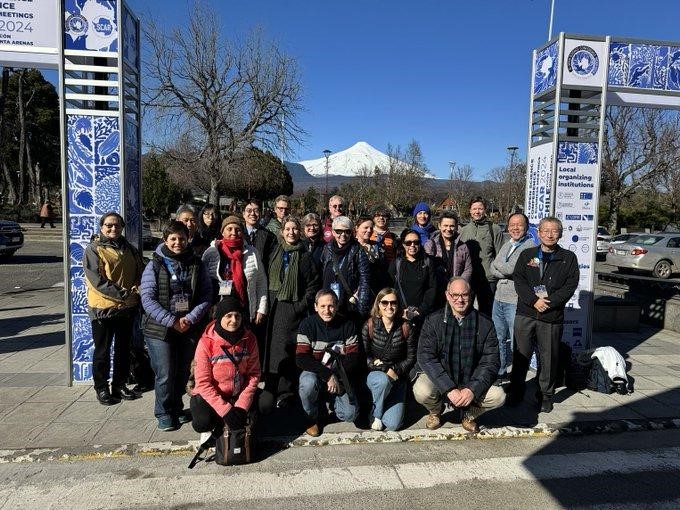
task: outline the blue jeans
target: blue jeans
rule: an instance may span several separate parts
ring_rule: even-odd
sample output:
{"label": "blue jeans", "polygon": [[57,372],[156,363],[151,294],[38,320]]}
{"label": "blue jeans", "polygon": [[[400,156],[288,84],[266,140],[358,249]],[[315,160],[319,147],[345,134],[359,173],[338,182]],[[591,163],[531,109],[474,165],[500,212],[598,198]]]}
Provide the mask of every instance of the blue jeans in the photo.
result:
{"label": "blue jeans", "polygon": [[[326,383],[320,380],[314,372],[304,371],[300,374],[299,381],[299,394],[302,404],[304,410],[310,420],[315,421],[318,419],[318,408],[320,392],[326,390]],[[356,418],[358,414],[358,410],[357,406],[351,403],[347,393],[340,396],[328,394],[329,401],[338,419],[345,422],[353,422]]]}
{"label": "blue jeans", "polygon": [[387,430],[395,431],[402,428],[405,411],[405,406],[407,382],[405,379],[401,378],[396,381],[391,380],[383,371],[370,371],[367,377],[367,385],[372,394],[373,406],[373,416],[380,419]]}
{"label": "blue jeans", "polygon": [[169,416],[175,416],[182,412],[183,408],[182,398],[190,373],[190,365],[194,355],[195,347],[194,341],[181,334],[169,330],[166,341],[145,336],[145,341],[147,345],[152,368],[155,374],[155,402],[154,413],[157,418]]}
{"label": "blue jeans", "polygon": [[494,299],[492,314],[492,318],[498,339],[500,355],[500,364],[499,375],[506,374],[508,365],[512,364],[513,340],[513,331],[516,312],[516,304],[502,302]]}

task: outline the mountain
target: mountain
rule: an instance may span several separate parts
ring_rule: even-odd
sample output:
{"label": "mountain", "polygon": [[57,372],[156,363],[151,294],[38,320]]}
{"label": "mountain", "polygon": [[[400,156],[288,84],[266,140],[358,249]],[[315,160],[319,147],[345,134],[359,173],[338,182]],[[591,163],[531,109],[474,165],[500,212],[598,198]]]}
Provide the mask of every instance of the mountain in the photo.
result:
{"label": "mountain", "polygon": [[[373,170],[376,166],[387,167],[389,163],[389,159],[387,155],[381,152],[365,142],[360,141],[349,148],[339,152],[331,154],[328,161],[328,165],[329,175],[351,177],[356,176],[358,171],[365,167]],[[302,161],[296,164],[288,164],[289,170],[292,165],[301,165],[311,175],[315,177],[325,177],[326,169],[326,158],[322,157],[317,159]],[[296,168],[296,174],[298,174],[299,168]]]}

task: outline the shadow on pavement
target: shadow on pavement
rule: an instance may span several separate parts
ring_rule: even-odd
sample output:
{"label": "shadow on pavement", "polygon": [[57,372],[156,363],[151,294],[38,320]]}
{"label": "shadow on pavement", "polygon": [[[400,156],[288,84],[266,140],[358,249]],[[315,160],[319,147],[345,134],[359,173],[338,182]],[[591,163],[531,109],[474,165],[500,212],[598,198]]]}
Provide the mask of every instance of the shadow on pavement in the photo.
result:
{"label": "shadow on pavement", "polygon": [[8,338],[0,339],[0,353],[16,352],[39,348],[63,345],[65,344],[65,335],[64,331],[24,336],[18,339]]}
{"label": "shadow on pavement", "polygon": [[19,252],[5,262],[5,265],[32,264],[37,264],[60,263],[64,260],[62,256],[46,255],[23,255]]}
{"label": "shadow on pavement", "polygon": [[[15,336],[30,328],[47,325],[64,324],[64,314],[44,314],[18,318],[12,318],[0,319],[0,333],[5,337],[10,337]],[[22,338],[15,341],[22,341],[25,339]]]}

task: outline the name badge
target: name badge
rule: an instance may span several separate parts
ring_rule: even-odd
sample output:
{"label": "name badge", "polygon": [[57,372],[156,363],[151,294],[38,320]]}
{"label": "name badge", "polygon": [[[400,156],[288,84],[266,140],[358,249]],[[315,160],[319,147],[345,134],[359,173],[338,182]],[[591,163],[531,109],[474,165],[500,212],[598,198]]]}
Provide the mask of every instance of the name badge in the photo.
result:
{"label": "name badge", "polygon": [[548,293],[546,288],[545,285],[538,285],[533,288],[535,295],[539,298],[546,298],[548,297]]}
{"label": "name badge", "polygon": [[219,294],[220,296],[224,296],[231,295],[232,292],[233,282],[232,280],[225,280],[220,282],[219,290]]}
{"label": "name badge", "polygon": [[331,291],[335,293],[337,298],[340,299],[340,284],[336,282],[334,282],[330,284]]}
{"label": "name badge", "polygon": [[175,312],[177,313],[188,312],[189,310],[189,300],[187,296],[179,296],[175,301]]}

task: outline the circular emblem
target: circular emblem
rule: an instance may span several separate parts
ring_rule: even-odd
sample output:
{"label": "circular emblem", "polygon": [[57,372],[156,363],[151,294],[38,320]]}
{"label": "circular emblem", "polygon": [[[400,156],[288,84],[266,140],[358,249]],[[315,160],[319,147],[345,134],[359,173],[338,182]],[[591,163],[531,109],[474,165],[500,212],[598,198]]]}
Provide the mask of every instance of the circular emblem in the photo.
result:
{"label": "circular emblem", "polygon": [[574,48],[567,57],[567,66],[569,71],[580,77],[585,78],[593,76],[597,73],[599,66],[599,59],[595,51],[591,47],[582,45]]}
{"label": "circular emblem", "polygon": [[93,27],[95,32],[105,37],[107,37],[111,35],[114,29],[112,21],[108,17],[100,16],[95,18],[93,22]]}
{"label": "circular emblem", "polygon": [[72,33],[76,35],[82,35],[86,33],[88,29],[88,23],[85,17],[79,14],[73,14],[66,19],[66,25],[67,31]]}

